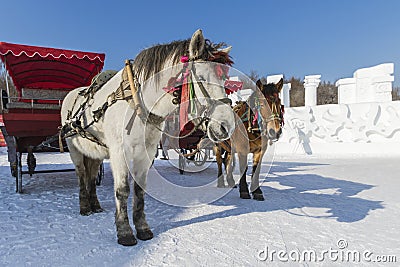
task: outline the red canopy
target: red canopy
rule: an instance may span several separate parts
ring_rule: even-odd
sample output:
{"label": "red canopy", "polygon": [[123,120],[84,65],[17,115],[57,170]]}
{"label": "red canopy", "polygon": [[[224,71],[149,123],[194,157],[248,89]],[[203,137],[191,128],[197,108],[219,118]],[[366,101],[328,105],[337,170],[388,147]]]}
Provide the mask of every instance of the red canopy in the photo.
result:
{"label": "red canopy", "polygon": [[15,86],[18,90],[23,88],[44,89],[65,89],[67,90],[83,86],[88,86],[94,76],[102,70],[104,64],[105,54],[101,53],[95,53],[33,46],[14,44],[4,42],[0,42],[0,58],[4,63],[9,75],[12,79]]}
{"label": "red canopy", "polygon": [[228,95],[232,93],[242,89],[243,85],[243,82],[239,81],[227,80],[226,79],[224,84],[225,90]]}

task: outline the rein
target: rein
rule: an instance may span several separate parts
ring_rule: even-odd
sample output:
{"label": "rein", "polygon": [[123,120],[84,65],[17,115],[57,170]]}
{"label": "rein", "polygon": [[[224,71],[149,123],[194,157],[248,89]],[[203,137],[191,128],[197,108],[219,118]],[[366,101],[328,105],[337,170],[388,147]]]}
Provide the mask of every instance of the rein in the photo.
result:
{"label": "rein", "polygon": [[[86,89],[80,92],[75,99],[71,108],[67,113],[67,123],[61,127],[59,134],[59,141],[61,144],[61,139],[71,137],[78,134],[83,138],[87,139],[101,146],[108,147],[94,135],[87,130],[91,126],[95,123],[99,122],[104,115],[107,109],[118,101],[123,100],[127,101],[131,107],[135,110],[133,118],[137,114],[145,124],[148,122],[156,126],[162,123],[164,119],[148,111],[144,106],[139,94],[140,85],[137,81],[137,77],[133,74],[131,65],[129,60],[126,60],[125,70],[127,78],[125,78],[123,72],[123,78],[121,83],[117,90],[108,95],[106,99],[106,102],[97,109],[92,112],[92,120],[84,126],[82,126],[82,118],[86,110],[91,106],[90,101],[101,87],[94,89],[93,84]],[[87,97],[72,116],[72,112],[79,96]],[[132,117],[128,124],[128,127],[133,122]],[[126,85],[126,80],[128,80],[128,85]]]}

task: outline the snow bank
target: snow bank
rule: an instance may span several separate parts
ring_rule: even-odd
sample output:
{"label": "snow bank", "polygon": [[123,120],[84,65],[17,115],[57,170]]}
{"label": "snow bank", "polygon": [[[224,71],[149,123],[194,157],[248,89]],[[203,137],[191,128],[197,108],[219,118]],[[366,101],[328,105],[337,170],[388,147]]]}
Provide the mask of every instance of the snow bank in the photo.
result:
{"label": "snow bank", "polygon": [[393,101],[382,103],[365,103],[349,104],[327,105],[286,108],[285,112],[285,125],[282,137],[276,145],[276,153],[281,154],[291,153],[310,154],[363,154],[386,155],[400,155],[400,101]]}

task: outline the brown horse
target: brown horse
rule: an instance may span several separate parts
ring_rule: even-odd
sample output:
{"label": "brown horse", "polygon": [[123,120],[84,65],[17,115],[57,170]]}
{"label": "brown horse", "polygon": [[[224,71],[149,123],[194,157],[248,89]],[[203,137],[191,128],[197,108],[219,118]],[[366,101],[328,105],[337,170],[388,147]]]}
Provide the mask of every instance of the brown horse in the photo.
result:
{"label": "brown horse", "polygon": [[[250,97],[248,103],[243,101],[237,102],[237,104],[233,109],[241,121],[230,139],[226,141],[219,143],[214,147],[218,166],[218,187],[225,187],[222,165],[224,162],[228,186],[236,188],[232,173],[233,169],[233,156],[236,152],[238,155],[240,172],[241,176],[239,184],[240,197],[244,199],[251,199],[246,180],[247,164],[247,157],[249,153],[253,154],[252,174],[250,190],[255,200],[264,200],[263,194],[259,185],[259,177],[262,159],[266,151],[268,144],[278,140],[282,132],[281,126],[283,125],[283,109],[279,95],[283,85],[283,78],[276,84],[273,83],[263,84],[259,79],[256,84],[259,91],[254,92]],[[255,118],[257,109],[260,119]]]}

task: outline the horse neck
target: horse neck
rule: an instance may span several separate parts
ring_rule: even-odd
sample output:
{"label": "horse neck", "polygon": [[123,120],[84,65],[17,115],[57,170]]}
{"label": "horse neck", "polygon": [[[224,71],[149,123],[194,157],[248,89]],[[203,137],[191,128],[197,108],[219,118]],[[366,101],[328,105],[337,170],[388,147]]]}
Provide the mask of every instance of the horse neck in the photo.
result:
{"label": "horse neck", "polygon": [[[235,148],[236,150],[243,154],[256,152],[261,145],[261,137],[260,139],[261,134],[258,132],[249,132],[249,127],[251,124],[248,119],[248,111],[253,119],[253,113],[250,107],[247,102],[243,101],[236,105],[233,109],[239,119],[238,124],[235,130],[234,136]],[[231,145],[229,142],[229,147]],[[231,138],[229,141],[231,142]]]}

